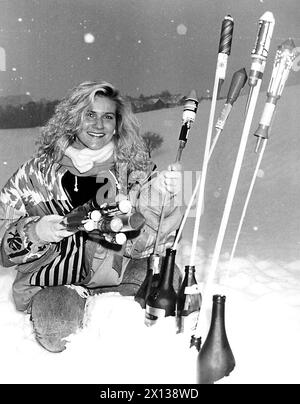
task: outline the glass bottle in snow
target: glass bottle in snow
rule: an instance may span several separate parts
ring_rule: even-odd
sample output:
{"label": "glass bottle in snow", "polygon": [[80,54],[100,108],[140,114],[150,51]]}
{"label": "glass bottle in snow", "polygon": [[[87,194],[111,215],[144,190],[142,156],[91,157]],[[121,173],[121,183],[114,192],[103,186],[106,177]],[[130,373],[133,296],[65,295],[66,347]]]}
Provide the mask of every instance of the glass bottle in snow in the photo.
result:
{"label": "glass bottle in snow", "polygon": [[158,286],[150,291],[150,293],[146,301],[145,320],[145,324],[148,326],[152,326],[161,318],[171,316],[175,316],[176,304],[176,293],[174,289],[173,284],[175,261],[176,250],[171,249],[167,249],[165,257],[160,272],[160,280]]}
{"label": "glass bottle in snow", "polygon": [[200,289],[195,277],[195,266],[185,266],[185,275],[182,283],[179,289],[177,297],[176,312],[176,327],[177,333],[188,333],[192,336],[196,330],[202,299]]}
{"label": "glass bottle in snow", "polygon": [[216,381],[219,380],[225,376],[228,376],[235,366],[235,360],[226,334],[225,323],[225,303],[226,297],[219,295],[213,295],[213,304],[211,322],[207,337],[198,355],[197,362],[197,382],[200,384],[212,384]]}
{"label": "glass bottle in snow", "polygon": [[145,278],[143,282],[137,292],[134,299],[140,304],[144,310],[146,306],[146,301],[149,295],[150,291],[158,285],[159,275],[160,270],[159,268],[160,260],[160,256],[157,254],[151,254],[147,260],[147,269]]}

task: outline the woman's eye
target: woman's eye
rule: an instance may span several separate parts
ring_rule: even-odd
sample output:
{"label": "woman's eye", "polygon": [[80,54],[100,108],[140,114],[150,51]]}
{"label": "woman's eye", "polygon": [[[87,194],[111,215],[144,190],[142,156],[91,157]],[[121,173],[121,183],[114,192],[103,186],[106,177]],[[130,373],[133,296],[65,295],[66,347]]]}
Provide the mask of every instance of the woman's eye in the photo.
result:
{"label": "woman's eye", "polygon": [[90,112],[87,112],[86,116],[89,118],[95,118],[95,114],[93,112],[89,111]]}

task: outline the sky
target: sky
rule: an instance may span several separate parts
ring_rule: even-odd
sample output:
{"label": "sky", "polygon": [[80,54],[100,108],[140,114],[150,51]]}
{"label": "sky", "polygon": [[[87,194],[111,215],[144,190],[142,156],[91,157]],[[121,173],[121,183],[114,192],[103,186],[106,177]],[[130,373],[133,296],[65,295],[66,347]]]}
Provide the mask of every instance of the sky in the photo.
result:
{"label": "sky", "polygon": [[[0,0],[0,96],[28,93],[34,100],[45,99],[61,99],[69,89],[86,80],[104,80],[109,81],[118,87],[122,93],[133,96],[157,94],[165,90],[175,93],[188,94],[193,88],[202,96],[207,90],[212,91],[222,19],[229,13],[235,21],[231,55],[228,62],[227,75],[231,77],[233,72],[244,66],[248,72],[251,61],[250,54],[254,45],[260,16],[266,11],[271,11],[274,15],[276,23],[269,53],[270,58],[274,57],[277,46],[289,37],[293,38],[296,46],[300,45],[300,9],[298,0],[80,0]],[[293,77],[294,82],[299,80],[298,75]],[[221,91],[227,92],[226,83]]]}

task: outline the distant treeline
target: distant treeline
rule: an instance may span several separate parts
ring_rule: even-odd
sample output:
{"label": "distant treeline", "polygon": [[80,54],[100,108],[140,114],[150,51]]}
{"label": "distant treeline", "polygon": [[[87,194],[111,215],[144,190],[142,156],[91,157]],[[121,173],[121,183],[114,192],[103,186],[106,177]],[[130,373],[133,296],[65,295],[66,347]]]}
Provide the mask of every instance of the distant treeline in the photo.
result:
{"label": "distant treeline", "polygon": [[42,102],[29,102],[25,104],[13,106],[14,105],[8,105],[4,107],[0,106],[0,129],[21,128],[29,128],[43,126],[49,119],[53,115],[55,108],[59,101],[57,99],[56,101]]}
{"label": "distant treeline", "polygon": [[[23,104],[13,105],[0,105],[0,129],[25,128],[30,128],[44,126],[54,113],[56,105],[61,101],[57,100],[51,101],[44,100],[39,101],[31,101]],[[147,97],[142,94],[138,98],[126,97],[127,102],[131,103],[132,109],[135,113],[174,107],[179,105],[183,105],[185,98],[181,95],[172,95],[167,91],[165,91],[160,94],[153,96],[149,96]],[[209,99],[209,97],[200,97],[199,102],[205,99]]]}
{"label": "distant treeline", "polygon": [[[0,106],[0,129],[23,128],[30,128],[44,126],[46,123],[54,113],[56,105],[59,103],[59,99],[55,101],[44,102],[30,102],[20,105],[14,105]],[[168,108],[170,106],[159,101],[154,104],[143,103],[138,104],[131,102],[133,113],[141,112],[164,108]]]}

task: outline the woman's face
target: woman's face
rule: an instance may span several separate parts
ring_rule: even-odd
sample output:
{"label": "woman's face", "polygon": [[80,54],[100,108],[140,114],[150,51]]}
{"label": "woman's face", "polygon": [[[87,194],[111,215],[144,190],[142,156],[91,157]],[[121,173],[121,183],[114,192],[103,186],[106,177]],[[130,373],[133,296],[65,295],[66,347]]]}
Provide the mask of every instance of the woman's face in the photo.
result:
{"label": "woman's face", "polygon": [[83,119],[81,132],[77,134],[77,138],[76,145],[81,149],[85,147],[94,150],[99,150],[108,143],[110,142],[114,135],[116,127],[116,104],[112,99],[105,97],[95,97],[94,101],[84,114]]}

